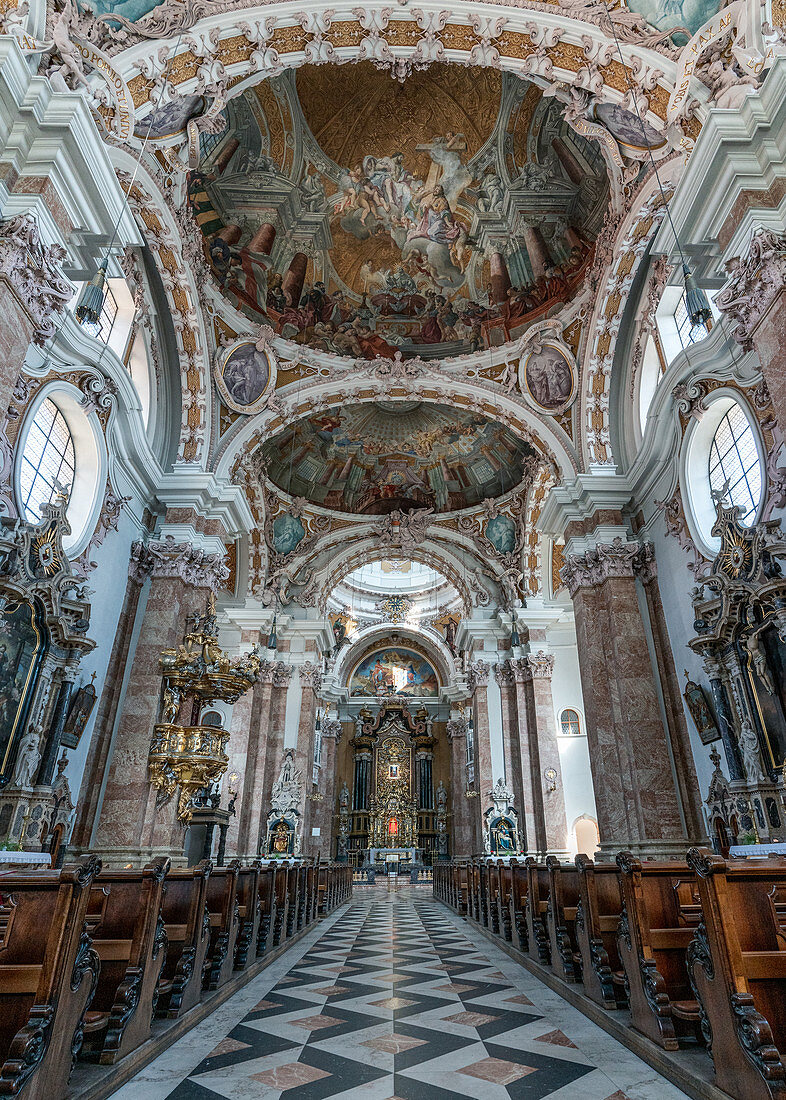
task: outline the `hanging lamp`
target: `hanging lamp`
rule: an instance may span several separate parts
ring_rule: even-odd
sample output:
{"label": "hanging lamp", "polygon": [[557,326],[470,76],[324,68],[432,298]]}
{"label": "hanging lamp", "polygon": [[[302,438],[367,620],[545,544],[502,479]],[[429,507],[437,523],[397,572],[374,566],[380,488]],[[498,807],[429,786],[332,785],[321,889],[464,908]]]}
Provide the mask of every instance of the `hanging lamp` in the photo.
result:
{"label": "hanging lamp", "polygon": [[99,325],[106,295],[106,278],[108,266],[108,255],[101,263],[94,276],[82,289],[75,311],[75,316],[80,324]]}
{"label": "hanging lamp", "polygon": [[272,650],[277,650],[277,617],[275,611],[270,630],[267,640],[267,649]]}

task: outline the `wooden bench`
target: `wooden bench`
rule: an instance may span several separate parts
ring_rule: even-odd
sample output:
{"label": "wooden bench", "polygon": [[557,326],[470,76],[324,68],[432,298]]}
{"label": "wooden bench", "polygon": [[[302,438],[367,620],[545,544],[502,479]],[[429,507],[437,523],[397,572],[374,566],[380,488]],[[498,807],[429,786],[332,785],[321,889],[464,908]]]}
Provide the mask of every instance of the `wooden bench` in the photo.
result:
{"label": "wooden bench", "polygon": [[275,879],[276,895],[275,916],[273,932],[273,946],[278,946],[286,939],[287,915],[289,903],[289,864],[285,861],[276,863],[276,874]]}
{"label": "wooden bench", "polygon": [[526,865],[513,857],[510,861],[511,884],[510,901],[513,944],[523,953],[527,954],[529,943],[526,914],[527,884],[528,875]]}
{"label": "wooden bench", "polygon": [[298,916],[300,900],[300,873],[298,864],[294,861],[289,864],[287,871],[287,890],[288,900],[286,918],[286,939],[294,936],[298,926]]}
{"label": "wooden bench", "polygon": [[140,871],[131,869],[103,871],[95,878],[91,889],[86,924],[101,964],[98,983],[92,1005],[85,1018],[85,1031],[82,1057],[106,1065],[112,1065],[147,1041],[156,1010],[158,985],[166,959],[167,939],[162,913],[164,879],[170,867],[170,859],[160,856]]}
{"label": "wooden bench", "polygon": [[258,890],[258,882],[261,864],[257,860],[252,865],[238,869],[237,896],[240,924],[235,948],[234,963],[234,971],[241,971],[246,967],[251,953],[252,961],[256,958],[256,947],[261,914]]}
{"label": "wooden bench", "polygon": [[482,871],[486,904],[486,917],[485,924],[494,934],[499,935],[500,931],[499,900],[499,872],[495,860],[486,860],[483,864]]}
{"label": "wooden bench", "polygon": [[510,864],[500,860],[498,864],[499,892],[499,915],[500,933],[507,942],[512,942],[511,886],[512,880]]}
{"label": "wooden bench", "polygon": [[169,1018],[177,1018],[198,1003],[201,998],[204,965],[210,940],[210,927],[206,904],[208,878],[212,870],[212,862],[206,859],[193,868],[170,870],[165,879],[162,906],[162,915],[168,941],[167,954],[158,989],[157,1016]]}
{"label": "wooden bench", "polygon": [[579,897],[575,928],[581,962],[582,979],[586,995],[605,1008],[612,1009],[626,1004],[624,988],[624,974],[617,947],[617,931],[622,909],[622,899],[617,864],[597,864],[585,854],[578,854],[575,859],[579,885]]}
{"label": "wooden bench", "polygon": [[581,959],[575,928],[579,894],[579,874],[574,865],[563,864],[554,856],[547,856],[546,863],[548,882],[548,904],[546,918],[552,971],[566,982],[576,983],[581,977]]}
{"label": "wooden bench", "polygon": [[89,1007],[98,980],[99,962],[85,927],[91,885],[101,866],[100,859],[90,856],[61,870],[11,872],[0,876],[0,1086],[0,1095],[22,1095],[29,1100],[54,1100],[65,1095],[72,1066],[82,1044],[84,1016]]}
{"label": "wooden bench", "polygon": [[703,918],[688,949],[688,968],[700,1007],[702,1029],[714,1060],[716,1085],[737,1100],[784,1100],[786,1093],[786,860],[727,861],[705,849],[690,849],[687,864],[696,873]]}
{"label": "wooden bench", "polygon": [[468,870],[466,862],[461,862],[453,866],[451,882],[453,905],[457,912],[461,915],[467,915],[468,909]]}
{"label": "wooden bench", "polygon": [[617,856],[623,899],[623,909],[618,927],[617,944],[626,979],[626,988],[633,1026],[666,1050],[679,1049],[679,1038],[696,1034],[700,1020],[699,1007],[693,993],[686,964],[686,953],[701,917],[701,909],[695,877],[686,862],[642,862],[624,851]]}
{"label": "wooden bench", "polygon": [[548,906],[549,872],[545,864],[538,863],[533,857],[527,857],[525,862],[527,877],[527,894],[525,911],[528,943],[527,952],[531,959],[546,966],[550,965],[550,952],[548,931],[546,925],[546,915]]}
{"label": "wooden bench", "polygon": [[272,930],[275,917],[275,909],[276,903],[275,886],[276,868],[275,864],[270,864],[261,867],[258,882],[258,892],[260,907],[260,917],[256,947],[257,958],[271,948],[273,943]]}
{"label": "wooden bench", "polygon": [[473,859],[468,866],[468,916],[472,919],[479,923],[481,910],[480,905],[480,868],[478,862]]}
{"label": "wooden bench", "polygon": [[240,927],[240,916],[237,895],[238,874],[241,862],[234,860],[225,867],[214,869],[208,880],[206,900],[210,922],[210,943],[206,959],[203,989],[216,990],[232,977],[236,945]]}

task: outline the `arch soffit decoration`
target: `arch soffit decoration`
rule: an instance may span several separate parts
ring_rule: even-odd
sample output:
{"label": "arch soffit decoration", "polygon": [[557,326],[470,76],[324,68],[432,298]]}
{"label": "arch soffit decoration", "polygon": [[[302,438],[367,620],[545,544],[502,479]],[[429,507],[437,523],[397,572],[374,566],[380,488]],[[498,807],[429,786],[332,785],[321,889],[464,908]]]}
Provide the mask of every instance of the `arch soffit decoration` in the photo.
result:
{"label": "arch soffit decoration", "polygon": [[[445,644],[436,637],[410,625],[385,623],[372,625],[359,630],[351,642],[345,642],[337,658],[334,668],[337,682],[348,689],[350,676],[360,662],[379,648],[400,646],[405,649],[410,645],[432,664],[440,679],[442,689],[448,687],[452,676],[453,659]],[[394,644],[391,640],[391,634],[395,634],[398,639]]]}
{"label": "arch soffit decoration", "polygon": [[[428,64],[436,60],[507,69],[549,87],[559,82],[590,88],[600,102],[621,103],[629,93],[628,76],[616,57],[615,45],[594,24],[567,15],[563,8],[553,14],[549,3],[533,3],[494,19],[480,15],[466,0],[456,0],[452,12],[398,11],[392,20],[390,8],[374,2],[357,19],[358,10],[328,14],[311,3],[295,15],[271,15],[271,8],[249,7],[234,24],[225,12],[185,25],[184,48],[174,65],[166,53],[159,53],[160,38],[177,30],[179,8],[147,21],[151,38],[114,53],[113,61],[127,81],[137,109],[158,96],[163,72],[167,88],[178,95],[199,91],[225,77],[234,96],[267,76],[305,64],[372,59],[391,68],[391,75],[405,76],[413,61]],[[663,130],[670,91],[677,73],[673,51],[628,40],[621,44],[627,70],[637,95],[644,91],[648,102],[647,121]],[[590,461],[612,462],[603,422],[609,409],[597,387],[598,366],[587,371],[582,400],[583,456]],[[204,389],[190,396],[181,436],[180,456],[189,461],[206,462],[198,437],[207,438],[209,401],[199,408]],[[710,96],[695,80],[690,92],[702,116]],[[701,127],[698,116],[683,124],[683,132],[692,141]],[[598,335],[590,362],[598,361]],[[538,24],[532,22],[531,11],[538,11]]]}

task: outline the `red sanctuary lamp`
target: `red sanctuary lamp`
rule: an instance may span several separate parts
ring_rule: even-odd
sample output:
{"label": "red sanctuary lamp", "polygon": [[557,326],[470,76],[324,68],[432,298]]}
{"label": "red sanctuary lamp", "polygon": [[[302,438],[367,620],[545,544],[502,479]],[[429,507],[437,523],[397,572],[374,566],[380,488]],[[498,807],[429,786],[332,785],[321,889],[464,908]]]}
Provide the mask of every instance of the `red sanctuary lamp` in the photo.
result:
{"label": "red sanctuary lamp", "polygon": [[398,822],[396,818],[392,818],[389,822],[388,827],[388,832],[391,837],[397,836],[398,832]]}

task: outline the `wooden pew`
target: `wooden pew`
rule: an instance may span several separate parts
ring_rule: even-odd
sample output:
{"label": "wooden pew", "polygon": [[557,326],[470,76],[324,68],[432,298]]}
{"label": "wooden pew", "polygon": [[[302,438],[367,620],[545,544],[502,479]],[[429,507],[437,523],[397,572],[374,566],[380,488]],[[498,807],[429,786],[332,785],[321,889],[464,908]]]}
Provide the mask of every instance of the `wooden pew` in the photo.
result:
{"label": "wooden pew", "polygon": [[157,1016],[176,1019],[201,1000],[203,970],[210,939],[210,925],[206,908],[207,882],[212,869],[212,862],[206,859],[193,868],[169,870],[164,885],[162,914],[168,941],[167,954],[158,989]]}
{"label": "wooden pew", "polygon": [[308,923],[309,898],[308,891],[308,864],[301,862],[298,866],[298,904],[296,930],[299,931],[306,927]]}
{"label": "wooden pew", "polygon": [[584,854],[578,854],[575,859],[579,883],[579,899],[576,920],[576,936],[581,957],[582,979],[586,995],[605,1008],[613,1009],[626,1003],[624,989],[624,974],[617,947],[617,930],[622,909],[622,899],[618,870],[615,864],[595,864],[593,860]]}
{"label": "wooden pew", "polygon": [[487,918],[486,924],[494,934],[499,935],[500,931],[500,913],[499,909],[500,893],[499,871],[496,861],[487,859],[484,863],[483,869],[485,885]]}
{"label": "wooden pew", "polygon": [[261,867],[258,882],[258,891],[260,907],[260,917],[256,947],[257,958],[262,955],[273,945],[273,926],[275,918],[275,910],[276,902],[275,887],[276,865],[272,863]]}
{"label": "wooden pew", "polygon": [[60,870],[10,872],[0,878],[0,1095],[18,1095],[21,1091],[26,1100],[54,1100],[65,1095],[73,1064],[82,1043],[84,1017],[93,996],[98,978],[99,962],[84,926],[91,886],[102,865],[100,859],[90,856]]}
{"label": "wooden pew", "polygon": [[236,943],[234,959],[234,971],[242,971],[248,963],[250,952],[253,960],[256,956],[256,947],[261,915],[258,888],[258,883],[261,864],[256,860],[252,865],[240,868],[238,872],[237,891],[240,924]]}
{"label": "wooden pew", "polygon": [[164,879],[170,867],[170,859],[159,856],[142,870],[125,869],[101,872],[94,881],[91,891],[86,924],[101,963],[98,983],[92,1005],[85,1018],[85,1035],[81,1057],[107,1065],[114,1064],[145,1042],[149,1036],[157,1005],[157,988],[166,959],[167,939],[162,913]]}
{"label": "wooden pew", "polygon": [[293,861],[288,865],[287,876],[288,903],[286,921],[286,939],[294,936],[298,926],[298,916],[300,900],[300,876],[299,865]]}
{"label": "wooden pew", "polygon": [[690,849],[686,862],[696,873],[703,918],[688,949],[688,968],[701,1010],[702,1029],[713,1057],[716,1085],[737,1100],[784,1100],[786,1096],[786,861],[773,859],[762,861],[726,861],[706,849]]}
{"label": "wooden pew", "polygon": [[240,918],[237,888],[240,861],[234,860],[225,867],[214,869],[208,880],[206,901],[210,919],[210,944],[207,953],[203,989],[215,990],[229,980],[233,971],[236,945],[240,927]]}
{"label": "wooden pew", "polygon": [[700,1021],[699,1007],[692,990],[686,964],[686,952],[701,917],[701,910],[694,874],[685,862],[642,862],[625,851],[616,857],[621,874],[623,909],[618,928],[617,943],[626,978],[626,987],[633,1026],[666,1050],[679,1049],[678,1038],[695,1033]]}
{"label": "wooden pew", "polygon": [[276,863],[275,885],[276,889],[275,904],[275,917],[273,929],[273,946],[278,946],[286,939],[287,912],[289,904],[289,864],[285,861]]}
{"label": "wooden pew", "polygon": [[547,856],[546,864],[549,888],[546,918],[552,971],[567,982],[578,982],[581,977],[581,958],[576,937],[576,914],[579,898],[579,876],[574,864],[563,864],[554,856]]}
{"label": "wooden pew", "polygon": [[512,928],[511,895],[512,876],[510,864],[500,860],[498,864],[499,888],[499,911],[500,933],[507,942],[512,942],[513,937]]}
{"label": "wooden pew", "polygon": [[525,862],[527,877],[527,892],[525,912],[528,944],[527,952],[532,960],[550,966],[550,949],[548,932],[546,926],[546,914],[548,906],[549,874],[545,864],[540,864],[532,857],[527,857]]}
{"label": "wooden pew", "polygon": [[510,901],[513,938],[513,943],[523,953],[528,953],[529,941],[527,927],[526,906],[528,873],[525,865],[513,857],[510,861],[511,885]]}

